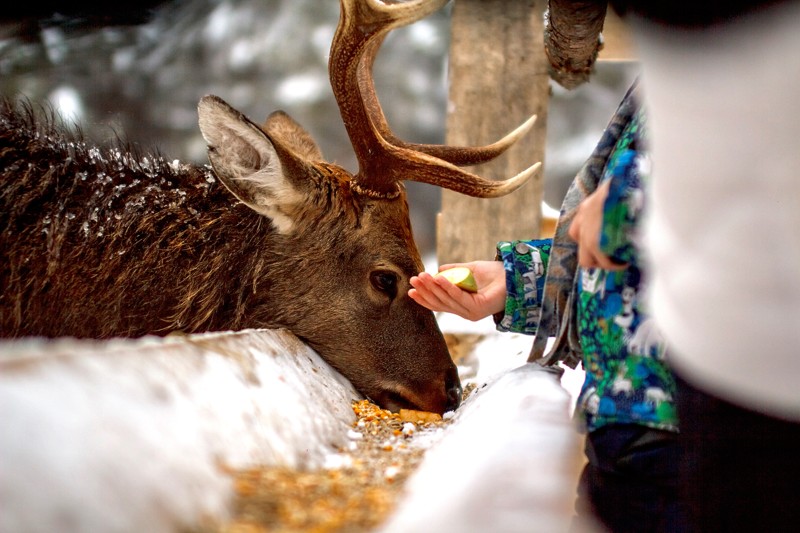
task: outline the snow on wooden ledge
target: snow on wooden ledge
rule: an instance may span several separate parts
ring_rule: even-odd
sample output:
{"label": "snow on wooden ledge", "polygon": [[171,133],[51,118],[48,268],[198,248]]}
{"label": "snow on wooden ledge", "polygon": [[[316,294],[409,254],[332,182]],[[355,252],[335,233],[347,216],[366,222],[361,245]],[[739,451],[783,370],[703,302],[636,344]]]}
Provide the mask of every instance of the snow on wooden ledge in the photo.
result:
{"label": "snow on wooden ledge", "polygon": [[361,397],[348,382],[287,330],[251,330],[247,331],[135,340],[89,341],[32,339],[0,343],[0,476],[0,531],[36,532],[121,531],[173,532],[205,518],[225,518],[233,482],[224,467],[239,468],[255,465],[322,466],[326,456],[347,443],[347,430],[356,418],[350,404]]}
{"label": "snow on wooden ledge", "polygon": [[[531,362],[495,376],[477,388],[459,409],[444,436],[429,449],[419,469],[408,479],[405,496],[395,512],[379,531],[385,533],[457,531],[463,533],[501,532],[506,533],[552,533],[569,531],[572,525],[579,452],[579,440],[570,415],[570,395],[559,382],[559,375]],[[576,523],[574,531],[598,533],[592,524]]]}

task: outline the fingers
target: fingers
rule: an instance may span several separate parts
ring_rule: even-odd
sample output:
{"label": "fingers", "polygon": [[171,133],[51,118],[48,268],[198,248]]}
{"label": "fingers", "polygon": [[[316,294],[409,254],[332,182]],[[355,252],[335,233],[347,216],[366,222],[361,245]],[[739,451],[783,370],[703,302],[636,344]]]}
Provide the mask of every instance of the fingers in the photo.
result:
{"label": "fingers", "polygon": [[610,271],[623,270],[628,265],[614,262],[606,255],[599,250],[599,247],[589,246],[583,246],[579,245],[578,250],[578,262],[581,267],[586,268],[599,268]]}
{"label": "fingers", "polygon": [[433,311],[450,311],[450,305],[445,301],[443,301],[442,296],[438,287],[432,280],[432,276],[426,272],[422,272],[418,276],[414,276],[409,280],[413,288],[409,290],[409,296],[419,304]]}
{"label": "fingers", "polygon": [[418,276],[414,276],[409,280],[413,288],[409,290],[409,296],[421,305],[433,311],[441,311],[453,313],[465,318],[471,319],[471,312],[472,302],[469,295],[442,277],[435,277],[423,271]]}
{"label": "fingers", "polygon": [[462,312],[466,311],[463,300],[466,295],[463,290],[457,287],[445,278],[440,276],[434,277],[427,273],[423,272],[418,276],[419,280],[418,290],[426,290],[426,297],[448,308],[447,310],[454,309]]}
{"label": "fingers", "polygon": [[596,192],[589,196],[580,204],[568,230],[568,234],[578,245],[578,264],[584,268],[601,268],[607,270],[623,270],[627,265],[614,262],[600,248],[600,237],[602,229],[603,213],[603,203],[608,190],[608,185],[604,184]]}
{"label": "fingers", "polygon": [[568,236],[574,241],[580,245],[581,228],[582,224],[582,218],[580,215],[580,210],[578,210],[568,228]]}
{"label": "fingers", "polygon": [[411,298],[419,304],[428,309],[435,312],[442,311],[446,311],[443,306],[441,302],[435,301],[426,296],[426,292],[420,292],[418,289],[411,288],[408,293],[410,298]]}

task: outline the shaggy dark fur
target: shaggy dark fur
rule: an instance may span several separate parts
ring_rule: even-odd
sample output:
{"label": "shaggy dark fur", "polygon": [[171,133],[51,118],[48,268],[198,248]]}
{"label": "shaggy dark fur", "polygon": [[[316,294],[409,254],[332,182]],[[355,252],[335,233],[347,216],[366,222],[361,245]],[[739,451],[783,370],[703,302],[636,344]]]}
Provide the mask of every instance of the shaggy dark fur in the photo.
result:
{"label": "shaggy dark fur", "polygon": [[14,104],[7,100],[0,104],[0,273],[0,331],[5,337],[27,335],[95,337],[138,336],[150,333],[163,334],[174,330],[193,331],[236,329],[255,324],[244,321],[245,288],[252,286],[263,267],[257,248],[271,230],[261,217],[237,202],[207,168],[171,163],[161,157],[136,154],[121,146],[99,149],[86,143],[79,134],[69,134],[50,111],[35,115],[31,104]]}

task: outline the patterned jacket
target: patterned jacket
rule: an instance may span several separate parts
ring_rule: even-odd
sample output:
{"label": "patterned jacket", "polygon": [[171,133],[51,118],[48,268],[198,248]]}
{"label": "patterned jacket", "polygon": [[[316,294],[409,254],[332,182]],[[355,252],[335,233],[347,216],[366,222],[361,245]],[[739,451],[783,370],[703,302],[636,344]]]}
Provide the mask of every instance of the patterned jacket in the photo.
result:
{"label": "patterned jacket", "polygon": [[[565,199],[554,239],[504,242],[498,243],[497,258],[504,262],[508,295],[504,312],[495,317],[498,329],[536,335],[529,361],[550,366],[561,360],[573,367],[581,361],[586,374],[578,403],[577,414],[588,431],[610,424],[640,424],[655,428],[678,431],[674,402],[675,384],[664,360],[666,347],[643,306],[645,282],[637,231],[644,206],[644,185],[649,173],[645,134],[645,118],[637,101],[637,87],[635,83],[626,95],[589,160],[575,179]],[[603,232],[600,238],[601,249],[612,258],[628,265],[622,270],[583,269],[577,266],[577,246],[566,234],[577,205],[604,180],[610,181],[609,193],[604,206]],[[555,337],[554,345],[546,356],[543,352],[548,337]]]}

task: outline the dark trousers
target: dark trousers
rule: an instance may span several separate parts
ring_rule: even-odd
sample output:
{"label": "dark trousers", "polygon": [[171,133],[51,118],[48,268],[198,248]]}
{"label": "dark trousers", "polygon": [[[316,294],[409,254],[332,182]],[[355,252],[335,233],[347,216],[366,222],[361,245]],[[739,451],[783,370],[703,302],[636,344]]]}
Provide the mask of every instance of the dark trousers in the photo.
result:
{"label": "dark trousers", "polygon": [[773,418],[729,403],[694,387],[677,374],[677,404],[681,430],[680,438],[682,447],[681,475],[686,501],[690,503],[689,516],[694,528],[689,531],[706,532],[765,532],[776,533],[800,531],[800,423]]}
{"label": "dark trousers", "polygon": [[579,482],[576,509],[579,519],[597,521],[613,533],[668,533],[682,533],[686,532],[684,508],[679,498],[677,434],[670,432],[657,430],[637,425],[609,425],[589,433],[586,440],[585,452],[588,460]]}

